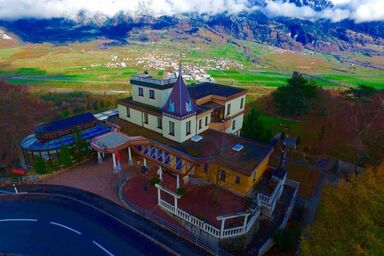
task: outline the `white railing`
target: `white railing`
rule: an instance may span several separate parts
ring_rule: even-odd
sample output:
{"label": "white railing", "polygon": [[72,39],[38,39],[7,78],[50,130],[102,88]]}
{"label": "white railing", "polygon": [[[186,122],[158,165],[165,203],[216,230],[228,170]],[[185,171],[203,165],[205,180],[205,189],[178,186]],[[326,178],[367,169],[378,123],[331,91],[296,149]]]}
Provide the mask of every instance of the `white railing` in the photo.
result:
{"label": "white railing", "polygon": [[160,206],[167,210],[168,211],[172,213],[175,213],[175,207],[167,202],[163,200],[160,200]]}
{"label": "white railing", "polygon": [[176,215],[182,219],[193,225],[198,227],[208,233],[216,237],[220,237],[220,230],[217,228],[209,224],[184,211],[180,209],[177,209],[177,211]]}
{"label": "white railing", "polygon": [[151,83],[159,85],[163,85],[168,84],[175,83],[177,79],[175,78],[161,79],[157,79],[149,77],[147,77],[133,76],[132,78],[131,76],[131,81],[139,81]]}
{"label": "white railing", "polygon": [[263,194],[259,193],[257,197],[260,203],[269,208],[274,209],[275,206],[278,199],[281,195],[283,191],[283,187],[284,183],[283,184],[282,180],[279,180],[275,187],[273,192],[271,196],[267,196]]}
{"label": "white railing", "polygon": [[300,183],[294,180],[288,179],[288,177],[285,181],[285,185],[292,186],[290,187],[298,188],[300,185]]}
{"label": "white railing", "polygon": [[238,236],[244,234],[244,226],[239,226],[241,227],[228,228],[223,231],[223,237],[229,238],[228,237]]}
{"label": "white railing", "polygon": [[165,210],[177,216],[187,222],[197,227],[211,235],[217,238],[226,238],[238,236],[242,235],[248,232],[251,228],[257,219],[260,215],[260,209],[259,207],[244,228],[244,225],[237,227],[224,229],[222,233],[220,229],[219,229],[209,224],[190,214],[178,208],[177,208],[175,212],[175,207],[169,203],[161,199],[160,200],[160,206]]}
{"label": "white railing", "polygon": [[269,206],[270,202],[270,197],[263,194],[259,193],[257,197],[259,202],[264,204],[268,204]]}

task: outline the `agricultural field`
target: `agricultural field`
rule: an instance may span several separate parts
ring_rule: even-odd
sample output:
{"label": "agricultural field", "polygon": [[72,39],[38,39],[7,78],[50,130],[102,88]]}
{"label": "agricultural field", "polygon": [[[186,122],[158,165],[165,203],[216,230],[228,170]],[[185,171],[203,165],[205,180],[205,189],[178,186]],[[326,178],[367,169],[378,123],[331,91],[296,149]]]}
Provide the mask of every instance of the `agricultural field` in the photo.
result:
{"label": "agricultural field", "polygon": [[[178,61],[180,53],[183,64],[206,68],[206,72],[219,83],[252,89],[254,87],[266,87],[275,88],[284,85],[294,71],[299,71],[309,75],[320,86],[336,87],[353,86],[363,84],[379,88],[384,88],[384,71],[368,67],[341,63],[335,56],[328,54],[321,54],[309,52],[297,53],[259,44],[253,42],[236,40],[236,44],[222,42],[219,37],[214,44],[172,42],[165,39],[155,43],[131,42],[127,45],[119,46],[105,46],[108,42],[100,40],[86,43],[75,43],[59,46],[48,44],[22,44],[12,47],[6,47],[0,48],[0,76],[12,84],[31,85],[39,89],[54,88],[67,88],[85,90],[130,90],[129,79],[132,75],[148,70],[150,74],[156,77],[161,77],[173,69],[165,64],[159,68],[155,69],[156,59],[164,60],[171,59]],[[378,66],[384,62],[383,58],[358,55],[347,56],[350,60],[359,63],[371,63]],[[215,70],[215,63],[219,61],[228,62],[230,66]],[[153,62],[148,68],[148,59]]]}

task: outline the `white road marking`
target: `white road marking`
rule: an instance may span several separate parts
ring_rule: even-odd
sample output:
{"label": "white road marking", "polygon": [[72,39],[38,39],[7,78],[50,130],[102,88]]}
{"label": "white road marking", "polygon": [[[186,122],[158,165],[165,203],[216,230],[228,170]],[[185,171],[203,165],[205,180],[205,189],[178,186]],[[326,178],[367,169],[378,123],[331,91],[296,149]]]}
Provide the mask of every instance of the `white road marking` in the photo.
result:
{"label": "white road marking", "polygon": [[13,222],[17,221],[24,222],[35,222],[39,220],[35,219],[0,219],[0,222]]}
{"label": "white road marking", "polygon": [[95,241],[92,241],[93,243],[107,254],[110,256],[115,256],[105,248]]}
{"label": "white road marking", "polygon": [[50,224],[58,226],[66,229],[78,234],[79,235],[83,234],[82,233],[65,225],[58,223],[54,222],[50,222]]}

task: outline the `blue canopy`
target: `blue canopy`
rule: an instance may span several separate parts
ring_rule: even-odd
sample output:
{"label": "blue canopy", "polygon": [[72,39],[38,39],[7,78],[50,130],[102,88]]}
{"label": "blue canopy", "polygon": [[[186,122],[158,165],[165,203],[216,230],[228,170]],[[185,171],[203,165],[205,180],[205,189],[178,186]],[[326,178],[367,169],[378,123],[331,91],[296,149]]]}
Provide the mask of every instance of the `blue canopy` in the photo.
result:
{"label": "blue canopy", "polygon": [[94,116],[94,115],[88,112],[86,113],[58,120],[45,124],[40,125],[35,128],[35,133],[49,133],[67,129],[73,127],[92,122],[97,120]]}
{"label": "blue canopy", "polygon": [[[59,138],[43,142],[41,142],[33,133],[22,140],[21,145],[22,149],[30,151],[46,151],[59,149],[62,145],[66,145],[70,146],[75,143],[75,138],[74,134],[69,134]],[[112,129],[100,123],[97,123],[96,126],[83,130],[80,133],[81,138],[87,141],[89,141],[93,138],[108,132]]]}

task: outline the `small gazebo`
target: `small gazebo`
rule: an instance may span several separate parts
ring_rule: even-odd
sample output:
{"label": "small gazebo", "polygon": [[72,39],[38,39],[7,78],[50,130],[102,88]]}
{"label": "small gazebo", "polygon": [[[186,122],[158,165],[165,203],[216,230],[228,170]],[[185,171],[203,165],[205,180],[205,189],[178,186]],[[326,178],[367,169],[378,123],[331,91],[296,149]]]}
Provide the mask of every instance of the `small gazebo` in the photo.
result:
{"label": "small gazebo", "polygon": [[145,144],[149,142],[146,138],[138,136],[132,137],[128,136],[124,133],[120,132],[118,128],[114,128],[113,130],[100,136],[94,138],[91,142],[91,147],[98,152],[98,163],[102,163],[104,157],[106,153],[112,154],[113,164],[113,172],[116,173],[120,170],[120,158],[119,151],[128,148],[128,163],[131,164],[132,160],[131,145]]}

